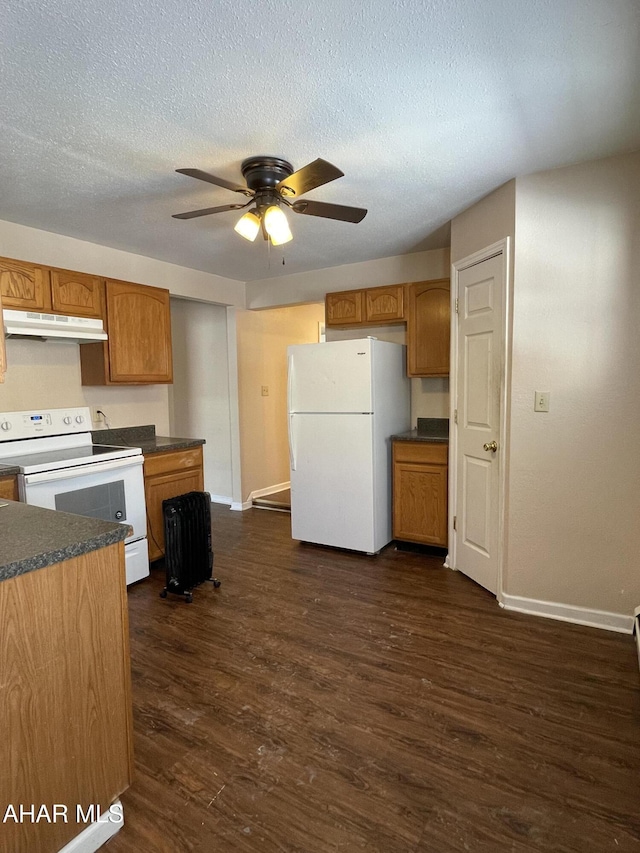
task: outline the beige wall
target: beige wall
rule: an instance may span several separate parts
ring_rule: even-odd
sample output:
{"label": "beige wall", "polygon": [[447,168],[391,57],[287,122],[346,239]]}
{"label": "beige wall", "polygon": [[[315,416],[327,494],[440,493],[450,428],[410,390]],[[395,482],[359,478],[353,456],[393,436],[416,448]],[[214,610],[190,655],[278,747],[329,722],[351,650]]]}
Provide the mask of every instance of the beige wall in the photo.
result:
{"label": "beige wall", "polygon": [[247,282],[246,288],[247,308],[275,307],[324,300],[326,292],[448,277],[450,272],[449,249],[438,249],[333,267],[275,278]]}
{"label": "beige wall", "polygon": [[165,385],[126,387],[85,387],[81,386],[79,346],[75,344],[8,339],[6,343],[8,368],[4,385],[0,385],[0,411],[17,411],[48,407],[81,406],[97,406],[105,411],[113,427],[148,424],[155,424],[159,433],[165,433],[169,430],[168,389]]}
{"label": "beige wall", "polygon": [[512,180],[502,186],[453,219],[451,227],[451,262],[458,261],[508,236],[513,240],[515,233],[515,199],[516,181]]}
{"label": "beige wall", "polygon": [[[640,453],[637,442],[640,407],[640,152],[517,179],[512,389],[509,536],[505,589],[512,594],[627,614],[640,602]],[[533,412],[534,390],[550,391],[551,406],[548,415]]]}
{"label": "beige wall", "polygon": [[227,327],[227,308],[173,297],[171,303],[174,381],[169,388],[170,435],[204,438],[206,443],[203,449],[205,488],[217,502],[232,502],[231,405],[237,405],[237,399],[231,400],[230,393]]}
{"label": "beige wall", "polygon": [[[289,481],[289,459],[287,425],[287,368],[286,347],[292,344],[318,341],[318,323],[324,321],[324,304],[312,304],[264,311],[238,311],[236,316],[240,425],[240,438],[242,469],[242,496],[244,501],[248,500],[251,493]],[[261,396],[262,385],[269,386],[269,396]]]}

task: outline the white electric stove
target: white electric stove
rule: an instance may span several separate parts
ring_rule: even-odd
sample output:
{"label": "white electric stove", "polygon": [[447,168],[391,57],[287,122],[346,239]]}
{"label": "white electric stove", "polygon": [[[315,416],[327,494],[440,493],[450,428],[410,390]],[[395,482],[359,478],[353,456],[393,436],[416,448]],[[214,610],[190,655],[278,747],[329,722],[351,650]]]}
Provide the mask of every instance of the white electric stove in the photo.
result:
{"label": "white electric stove", "polygon": [[0,475],[2,465],[17,466],[20,500],[33,505],[128,524],[133,530],[125,541],[126,579],[128,584],[150,575],[146,534],[146,510],[142,469],[143,461],[142,450],[138,448],[93,444],[90,431],[91,422],[89,408],[76,408],[0,413]]}

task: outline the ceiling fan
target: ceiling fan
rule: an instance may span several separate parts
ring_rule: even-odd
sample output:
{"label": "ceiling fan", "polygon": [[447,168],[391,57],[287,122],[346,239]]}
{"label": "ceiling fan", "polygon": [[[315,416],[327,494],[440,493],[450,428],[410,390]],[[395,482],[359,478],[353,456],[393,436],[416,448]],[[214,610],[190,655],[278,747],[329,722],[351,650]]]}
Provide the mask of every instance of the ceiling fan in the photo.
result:
{"label": "ceiling fan", "polygon": [[240,166],[246,182],[246,187],[197,169],[176,169],[178,173],[211,183],[241,194],[250,199],[244,203],[230,204],[172,215],[177,219],[189,219],[244,208],[254,203],[253,208],[242,216],[235,226],[235,231],[252,242],[261,229],[265,240],[270,239],[273,245],[282,245],[293,238],[282,206],[286,206],[296,213],[355,223],[359,223],[368,214],[366,209],[315,201],[301,200],[299,196],[341,177],[345,174],[330,163],[320,158],[295,171],[288,161],[270,156],[256,156],[245,159]]}

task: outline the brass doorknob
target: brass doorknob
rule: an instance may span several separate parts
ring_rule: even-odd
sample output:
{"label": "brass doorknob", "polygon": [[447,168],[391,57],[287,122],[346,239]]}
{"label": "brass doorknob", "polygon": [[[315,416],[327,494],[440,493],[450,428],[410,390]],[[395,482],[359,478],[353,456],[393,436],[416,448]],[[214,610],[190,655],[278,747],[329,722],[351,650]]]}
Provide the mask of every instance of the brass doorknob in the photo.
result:
{"label": "brass doorknob", "polygon": [[490,451],[494,453],[497,451],[497,445],[496,440],[483,444],[483,446],[485,451]]}

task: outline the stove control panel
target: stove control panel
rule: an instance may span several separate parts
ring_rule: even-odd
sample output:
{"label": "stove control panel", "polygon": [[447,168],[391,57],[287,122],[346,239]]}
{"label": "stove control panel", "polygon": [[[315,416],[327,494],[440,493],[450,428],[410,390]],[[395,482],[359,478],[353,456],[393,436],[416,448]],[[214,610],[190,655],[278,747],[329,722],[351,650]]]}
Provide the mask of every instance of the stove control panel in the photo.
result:
{"label": "stove control panel", "polygon": [[43,436],[61,435],[87,432],[91,430],[91,420],[90,409],[86,407],[78,407],[63,409],[47,409],[31,411],[0,413],[0,442]]}

